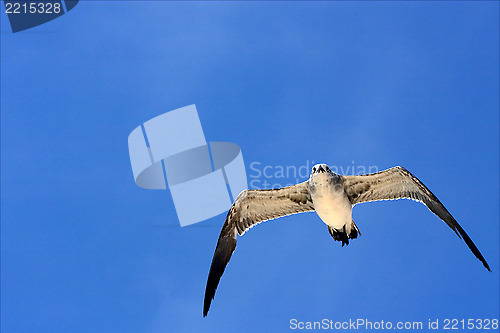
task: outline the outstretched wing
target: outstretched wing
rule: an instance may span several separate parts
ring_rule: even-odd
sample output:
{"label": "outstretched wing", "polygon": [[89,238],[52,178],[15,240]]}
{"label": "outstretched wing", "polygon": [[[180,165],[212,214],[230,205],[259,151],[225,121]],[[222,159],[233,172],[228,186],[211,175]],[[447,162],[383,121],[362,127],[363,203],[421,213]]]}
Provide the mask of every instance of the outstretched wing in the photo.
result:
{"label": "outstretched wing", "polygon": [[371,174],[355,176],[343,176],[345,191],[353,205],[364,202],[383,200],[391,200],[405,198],[412,199],[424,203],[427,207],[450,227],[458,236],[462,238],[473,253],[483,264],[485,268],[491,271],[489,266],[482,255],[473,242],[464,230],[437,198],[423,183],[403,167],[398,166],[383,171]]}
{"label": "outstretched wing", "polygon": [[206,316],[210,307],[211,302],[214,297],[220,279],[236,247],[236,240],[237,234],[242,235],[250,228],[264,221],[293,214],[310,211],[314,210],[310,196],[307,181],[296,185],[279,189],[263,190],[243,190],[236,199],[229,211],[225,222],[222,228],[212,262],[207,282],[205,294],[203,315]]}

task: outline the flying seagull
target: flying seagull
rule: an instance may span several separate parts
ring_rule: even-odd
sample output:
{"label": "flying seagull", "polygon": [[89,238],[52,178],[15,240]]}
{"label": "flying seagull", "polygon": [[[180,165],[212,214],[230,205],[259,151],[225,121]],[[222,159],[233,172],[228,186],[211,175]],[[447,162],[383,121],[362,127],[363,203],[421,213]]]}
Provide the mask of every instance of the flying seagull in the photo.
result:
{"label": "flying seagull", "polygon": [[355,176],[339,175],[331,171],[327,164],[317,164],[312,169],[310,177],[307,181],[291,186],[277,189],[257,190],[244,190],[239,194],[229,211],[218,240],[208,277],[205,294],[203,316],[207,315],[221,277],[236,247],[236,239],[238,235],[242,236],[247,230],[264,221],[302,212],[315,211],[323,222],[327,225],[329,231],[334,240],[342,242],[342,246],[349,244],[349,239],[354,239],[361,234],[358,228],[352,219],[352,207],[358,203],[382,200],[392,200],[406,198],[421,202],[449,226],[458,236],[463,239],[471,251],[483,264],[485,268],[491,271],[486,261],[469,236],[437,198],[423,183],[404,168],[399,166],[375,173]]}

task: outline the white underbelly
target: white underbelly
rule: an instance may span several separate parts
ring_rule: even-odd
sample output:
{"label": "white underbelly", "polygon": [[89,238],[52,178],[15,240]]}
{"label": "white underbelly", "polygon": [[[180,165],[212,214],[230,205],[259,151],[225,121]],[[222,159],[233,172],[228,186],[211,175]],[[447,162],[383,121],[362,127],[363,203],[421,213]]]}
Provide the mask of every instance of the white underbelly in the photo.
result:
{"label": "white underbelly", "polygon": [[350,225],[352,218],[352,205],[345,195],[341,195],[333,193],[328,193],[312,197],[315,210],[318,215],[324,223],[340,231],[346,224]]}

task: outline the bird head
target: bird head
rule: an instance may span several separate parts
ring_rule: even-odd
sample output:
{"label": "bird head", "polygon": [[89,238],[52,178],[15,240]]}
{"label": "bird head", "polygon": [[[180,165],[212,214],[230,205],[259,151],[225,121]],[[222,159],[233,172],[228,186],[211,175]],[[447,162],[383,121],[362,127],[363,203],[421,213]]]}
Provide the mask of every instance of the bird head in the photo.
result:
{"label": "bird head", "polygon": [[322,173],[327,173],[332,174],[332,172],[328,166],[329,165],[323,164],[315,164],[312,169],[311,176],[315,174]]}

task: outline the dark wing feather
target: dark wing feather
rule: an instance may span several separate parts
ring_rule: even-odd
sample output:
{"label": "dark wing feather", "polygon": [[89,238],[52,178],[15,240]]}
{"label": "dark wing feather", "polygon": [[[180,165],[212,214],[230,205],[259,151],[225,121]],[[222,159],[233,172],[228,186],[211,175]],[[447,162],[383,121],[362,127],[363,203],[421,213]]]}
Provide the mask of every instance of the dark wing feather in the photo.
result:
{"label": "dark wing feather", "polygon": [[307,181],[296,185],[279,189],[267,190],[244,190],[237,198],[230,209],[221,231],[210,269],[205,294],[203,315],[206,316],[210,307],[211,302],[215,295],[216,290],[221,277],[236,247],[236,238],[238,234],[241,236],[250,228],[264,221],[297,213],[305,212],[314,210],[310,196]]}
{"label": "dark wing feather", "polygon": [[491,271],[489,266],[476,246],[464,230],[437,198],[423,183],[408,171],[402,167],[397,166],[377,173],[355,176],[342,176],[344,181],[344,189],[353,205],[358,203],[381,200],[391,200],[405,198],[412,199],[424,203],[427,207],[450,227],[458,236],[462,238],[473,253],[483,264],[485,268]]}

